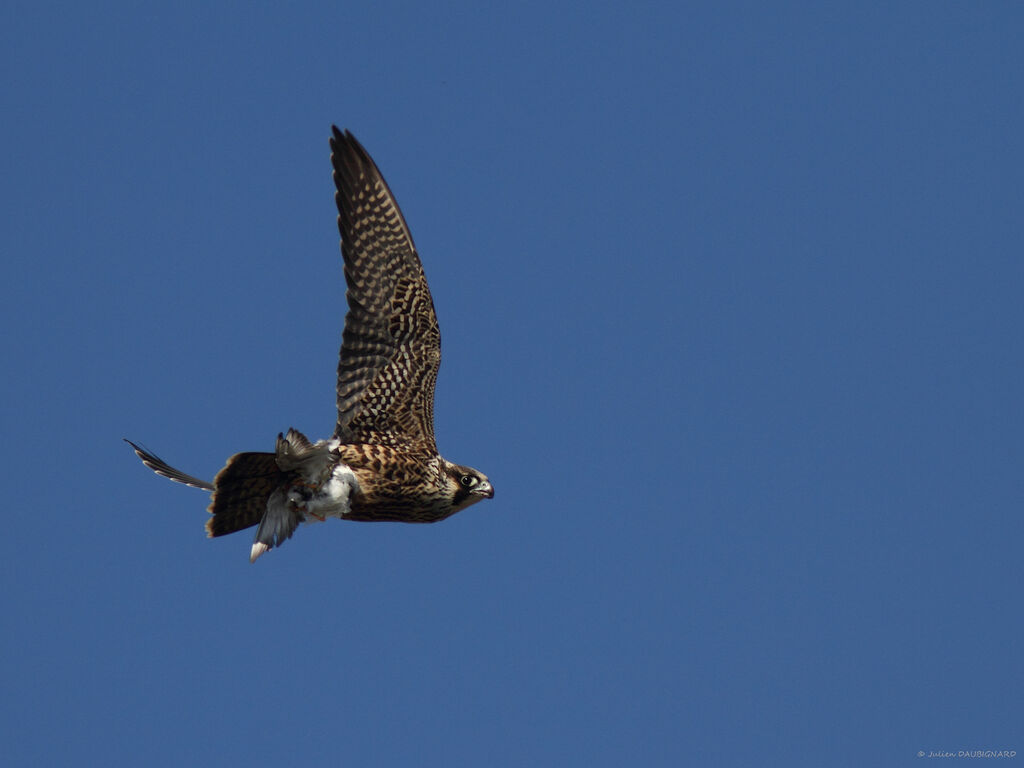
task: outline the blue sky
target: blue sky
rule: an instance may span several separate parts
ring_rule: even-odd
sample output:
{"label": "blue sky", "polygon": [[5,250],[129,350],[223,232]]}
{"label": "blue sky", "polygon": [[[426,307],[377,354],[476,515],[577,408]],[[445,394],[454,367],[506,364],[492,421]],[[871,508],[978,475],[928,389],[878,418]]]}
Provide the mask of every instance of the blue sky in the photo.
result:
{"label": "blue sky", "polygon": [[[2,15],[3,297],[2,457],[8,484],[2,566],[0,751],[5,765],[906,765],[920,752],[1012,749],[1024,755],[1022,609],[1024,182],[1024,12],[1016,3],[601,3],[215,4],[192,13],[174,4],[9,4]],[[327,522],[249,565],[250,534],[204,539],[206,496],[152,475],[120,440],[130,436],[188,472],[211,478],[234,451],[267,450],[289,425],[322,438],[334,427],[334,375],[345,304],[327,142],[331,122],[352,130],[375,157],[403,208],[425,264],[443,330],[444,357],[435,404],[442,453],[490,475],[497,497],[435,526]]]}

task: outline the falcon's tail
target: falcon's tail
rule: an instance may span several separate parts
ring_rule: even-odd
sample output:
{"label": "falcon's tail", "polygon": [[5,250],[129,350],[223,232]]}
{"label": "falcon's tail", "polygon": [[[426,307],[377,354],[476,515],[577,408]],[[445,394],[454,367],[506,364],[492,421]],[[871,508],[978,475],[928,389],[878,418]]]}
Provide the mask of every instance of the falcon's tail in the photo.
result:
{"label": "falcon's tail", "polygon": [[[266,551],[290,537],[302,519],[287,501],[286,492],[290,474],[282,470],[275,453],[253,452],[237,453],[229,459],[212,484],[181,472],[136,444],[126,440],[147,467],[169,479],[212,492],[212,497],[208,509],[211,515],[205,526],[209,537],[217,537],[236,532],[259,524],[250,558],[252,562]],[[286,456],[298,455],[309,448],[299,441],[292,445],[285,440],[292,453],[285,452]],[[283,438],[279,438],[278,447],[280,452]]]}
{"label": "falcon's tail", "polygon": [[278,466],[273,453],[246,452],[236,454],[228,459],[227,463],[215,478],[213,495],[208,510],[212,516],[207,522],[206,528],[210,538],[225,535],[259,524],[267,511],[268,500],[273,492],[285,482],[285,475]]}
{"label": "falcon's tail", "polygon": [[210,538],[225,535],[259,524],[250,555],[250,562],[290,537],[302,520],[301,515],[288,503],[287,492],[290,476],[279,467],[279,456],[272,453],[249,452],[234,454],[214,480],[215,489],[208,510],[212,515],[206,526]]}

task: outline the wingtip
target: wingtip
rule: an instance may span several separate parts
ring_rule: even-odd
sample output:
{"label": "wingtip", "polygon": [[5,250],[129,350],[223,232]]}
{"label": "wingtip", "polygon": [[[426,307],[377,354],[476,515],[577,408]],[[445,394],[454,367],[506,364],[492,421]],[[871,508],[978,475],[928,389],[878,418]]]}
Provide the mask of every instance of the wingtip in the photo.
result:
{"label": "wingtip", "polygon": [[[332,134],[329,140],[332,157],[345,155],[351,157],[350,161],[373,169],[380,176],[379,170],[367,151],[351,131],[347,129],[343,130],[332,124]],[[339,170],[335,164],[335,171]]]}
{"label": "wingtip", "polygon": [[268,545],[261,542],[255,542],[252,546],[250,556],[250,563],[254,563],[260,556],[267,552],[270,548]]}
{"label": "wingtip", "polygon": [[332,151],[336,151],[341,146],[349,145],[354,142],[358,145],[358,142],[350,131],[346,129],[344,130],[339,129],[337,125],[332,124],[331,129],[332,134],[329,141]]}

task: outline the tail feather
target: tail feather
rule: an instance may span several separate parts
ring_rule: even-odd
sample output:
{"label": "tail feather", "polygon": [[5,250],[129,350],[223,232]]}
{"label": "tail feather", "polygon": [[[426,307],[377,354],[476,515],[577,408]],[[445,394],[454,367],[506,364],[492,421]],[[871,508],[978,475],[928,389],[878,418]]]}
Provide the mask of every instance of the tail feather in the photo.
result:
{"label": "tail feather", "polygon": [[328,451],[319,451],[300,433],[290,430],[287,437],[278,436],[277,453],[245,452],[231,456],[212,484],[182,472],[136,444],[127,440],[145,465],[157,473],[174,481],[212,492],[206,529],[209,537],[218,537],[259,525],[251,553],[251,561],[290,537],[303,518],[291,502],[287,490],[303,469],[315,471],[328,455]]}
{"label": "tail feather", "polygon": [[271,495],[285,480],[285,475],[278,466],[273,453],[246,452],[236,454],[230,458],[225,466],[218,474],[214,482],[215,489],[208,510],[212,516],[207,522],[206,527],[209,537],[215,537],[229,534],[259,524],[267,510],[268,501]]}
{"label": "tail feather", "polygon": [[158,474],[174,481],[204,490],[213,491],[215,485],[187,474],[169,465],[161,459],[133,442],[125,439],[132,447],[137,455],[146,466]]}

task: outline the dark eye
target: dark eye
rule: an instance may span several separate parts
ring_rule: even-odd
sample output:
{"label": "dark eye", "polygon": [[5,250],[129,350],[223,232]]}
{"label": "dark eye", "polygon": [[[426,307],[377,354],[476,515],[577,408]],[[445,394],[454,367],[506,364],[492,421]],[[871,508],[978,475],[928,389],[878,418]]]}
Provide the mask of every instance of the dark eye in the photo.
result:
{"label": "dark eye", "polygon": [[468,488],[473,486],[476,482],[476,478],[472,476],[468,475],[464,475],[460,477],[460,482],[463,486]]}

